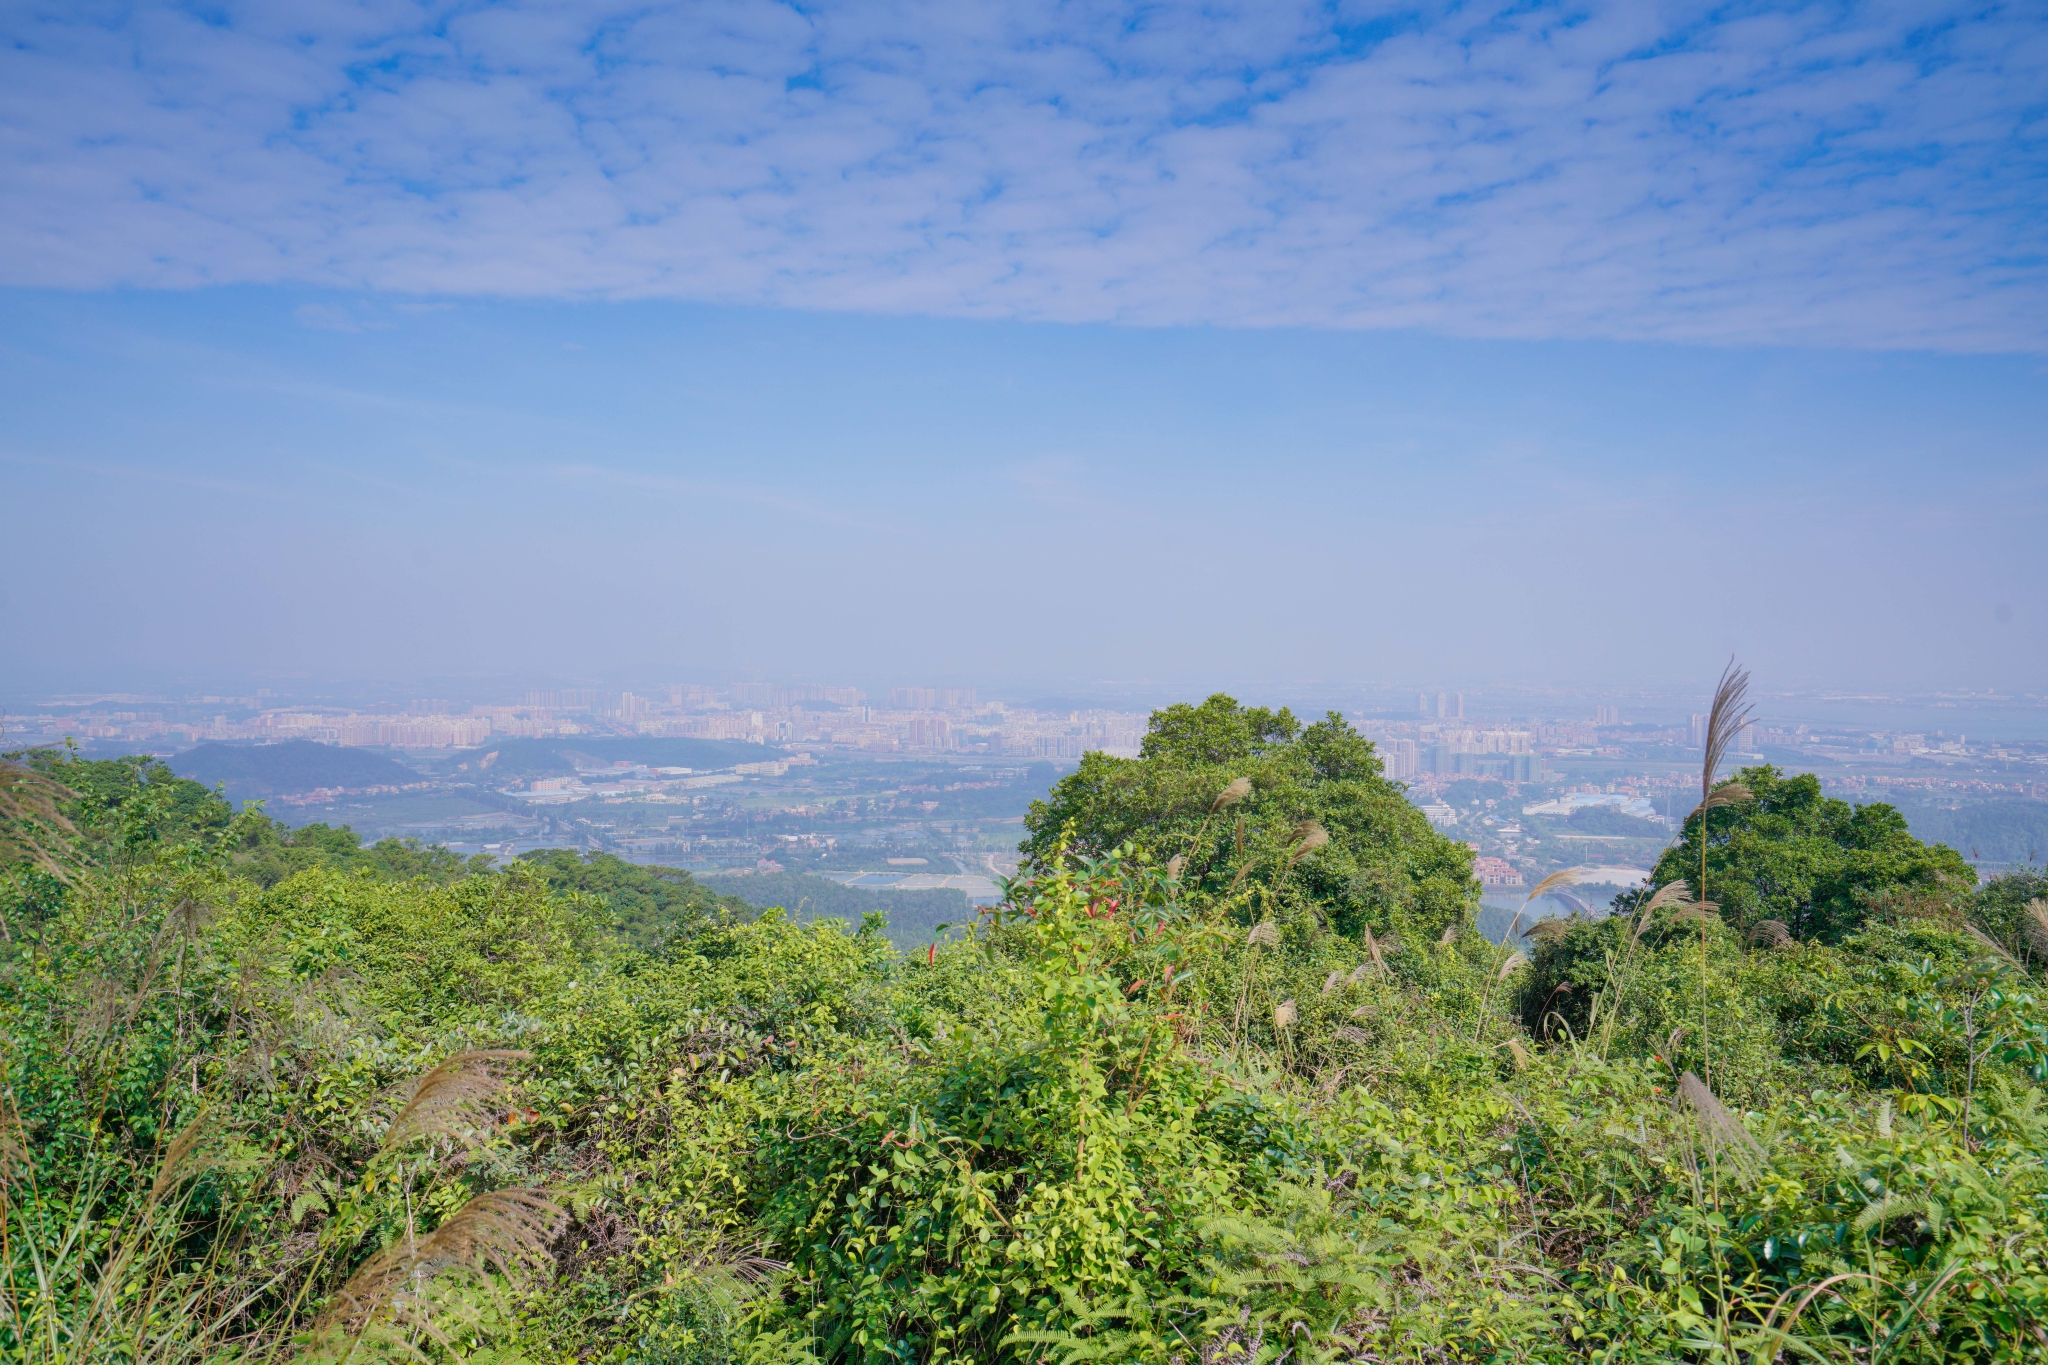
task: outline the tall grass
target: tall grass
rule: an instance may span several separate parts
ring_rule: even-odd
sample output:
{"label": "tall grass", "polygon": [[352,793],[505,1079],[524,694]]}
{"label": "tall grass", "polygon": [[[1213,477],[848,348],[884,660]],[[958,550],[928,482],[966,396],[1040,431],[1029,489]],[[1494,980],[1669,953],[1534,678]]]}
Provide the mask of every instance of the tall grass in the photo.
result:
{"label": "tall grass", "polygon": [[1731,656],[1716,687],[1710,707],[1703,747],[1698,835],[1700,843],[1700,873],[1697,885],[1701,914],[1699,922],[1700,1010],[1704,1080],[1711,1091],[1713,1070],[1708,991],[1707,862],[1710,811],[1718,807],[1748,801],[1750,792],[1736,783],[1716,784],[1716,775],[1730,746],[1743,729],[1752,723],[1753,707],[1747,700],[1750,677],[1748,670],[1739,668]]}

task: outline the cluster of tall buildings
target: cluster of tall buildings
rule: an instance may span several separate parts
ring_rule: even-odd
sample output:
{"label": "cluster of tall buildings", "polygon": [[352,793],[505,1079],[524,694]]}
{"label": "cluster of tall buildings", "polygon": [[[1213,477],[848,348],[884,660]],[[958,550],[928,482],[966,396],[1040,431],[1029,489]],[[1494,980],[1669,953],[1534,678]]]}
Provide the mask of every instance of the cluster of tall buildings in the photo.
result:
{"label": "cluster of tall buildings", "polygon": [[1448,693],[1441,691],[1430,693],[1425,691],[1417,693],[1417,714],[1422,717],[1432,717],[1436,719],[1463,719],[1465,714],[1465,700],[1462,693]]}
{"label": "cluster of tall buildings", "polygon": [[1521,782],[1540,781],[1547,774],[1542,755],[1533,749],[1528,731],[1485,731],[1459,730],[1412,738],[1386,735],[1375,740],[1385,776],[1392,780],[1410,780],[1423,775],[1460,775]]}
{"label": "cluster of tall buildings", "polygon": [[1145,715],[1102,711],[1048,713],[981,702],[974,688],[912,685],[889,688],[886,706],[871,705],[865,692],[850,686],[749,682],[720,687],[678,683],[642,691],[580,688],[527,690],[519,703],[472,704],[441,698],[414,698],[400,711],[392,704],[361,711],[340,707],[282,707],[266,696],[230,699],[240,713],[168,720],[164,712],[79,710],[75,715],[37,717],[44,734],[131,740],[166,739],[188,743],[206,740],[273,742],[297,738],[342,745],[425,749],[474,747],[494,739],[608,735],[669,736],[781,744],[798,742],[861,750],[955,752],[1027,757],[1074,758],[1091,749],[1134,755],[1146,724]]}

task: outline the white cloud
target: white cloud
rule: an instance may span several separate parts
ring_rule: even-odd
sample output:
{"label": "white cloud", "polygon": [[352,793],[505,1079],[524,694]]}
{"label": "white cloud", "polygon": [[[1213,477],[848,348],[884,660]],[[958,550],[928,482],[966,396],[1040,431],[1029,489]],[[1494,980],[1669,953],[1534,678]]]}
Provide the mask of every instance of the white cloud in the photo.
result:
{"label": "white cloud", "polygon": [[293,282],[418,294],[663,297],[817,308],[1076,321],[1425,328],[1467,334],[2033,351],[2046,337],[2048,25],[2028,6],[1575,4],[1509,8],[1266,5],[854,4],[403,3],[273,3],[139,7],[106,22],[81,6],[15,11],[0,62],[0,280],[66,288]]}

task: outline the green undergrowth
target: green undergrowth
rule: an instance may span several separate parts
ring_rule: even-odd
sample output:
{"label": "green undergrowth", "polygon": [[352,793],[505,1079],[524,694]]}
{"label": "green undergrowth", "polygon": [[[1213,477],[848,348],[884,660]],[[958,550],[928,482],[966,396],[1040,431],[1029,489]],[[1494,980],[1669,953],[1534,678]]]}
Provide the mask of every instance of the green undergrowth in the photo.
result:
{"label": "green undergrowth", "polygon": [[1625,897],[1608,918],[1546,925],[1525,961],[1472,929],[1478,889],[1444,881],[1456,858],[1384,811],[1375,759],[1331,726],[1301,763],[1283,749],[1304,732],[1268,715],[1242,742],[1270,749],[1272,790],[1234,798],[1217,782],[1169,827],[1086,834],[1087,808],[1120,785],[1170,802],[1171,775],[1091,770],[1005,901],[961,940],[902,955],[878,925],[738,916],[692,900],[670,917],[560,859],[403,877],[346,860],[267,875],[250,815],[227,817],[144,771],[76,812],[66,863],[5,873],[0,1002],[0,1360],[55,1361],[902,1362],[2024,1362],[2048,1353],[2048,1036],[2027,885],[1959,886],[1925,874],[1942,861],[1886,846],[1904,881],[1832,888],[1807,937],[1707,914],[1676,895]]}

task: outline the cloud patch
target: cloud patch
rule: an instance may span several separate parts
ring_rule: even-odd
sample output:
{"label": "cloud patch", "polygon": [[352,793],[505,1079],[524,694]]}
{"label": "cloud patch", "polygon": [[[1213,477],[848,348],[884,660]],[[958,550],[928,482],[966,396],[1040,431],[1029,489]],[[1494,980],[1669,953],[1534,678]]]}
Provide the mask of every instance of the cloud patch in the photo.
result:
{"label": "cloud patch", "polygon": [[78,289],[290,282],[428,296],[661,297],[743,304],[1052,321],[1433,329],[1451,334],[2034,351],[2048,335],[2048,24],[2033,7],[1807,4],[1324,5],[823,3],[443,3],[223,3],[16,7],[0,62],[0,281]]}

